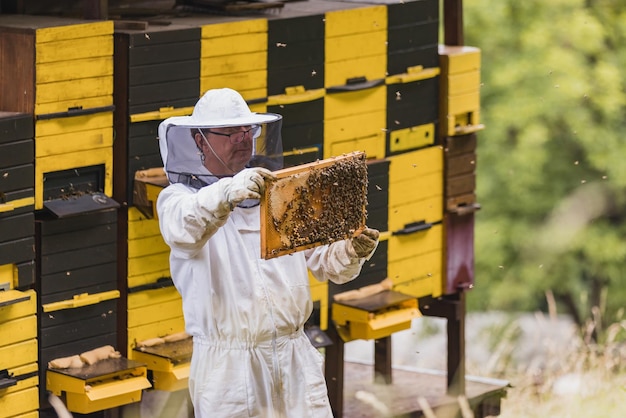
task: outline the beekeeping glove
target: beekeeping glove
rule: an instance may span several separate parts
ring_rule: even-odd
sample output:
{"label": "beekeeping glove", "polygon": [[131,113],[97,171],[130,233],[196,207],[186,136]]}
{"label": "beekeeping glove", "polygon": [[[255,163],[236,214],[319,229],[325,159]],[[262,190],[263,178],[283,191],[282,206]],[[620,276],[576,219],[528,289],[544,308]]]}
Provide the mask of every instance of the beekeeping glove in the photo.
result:
{"label": "beekeeping glove", "polygon": [[272,172],[264,168],[258,167],[244,169],[230,179],[223,179],[219,182],[223,184],[223,195],[231,210],[240,203],[247,199],[260,199],[265,185],[265,179],[270,179],[274,178]]}
{"label": "beekeeping glove", "polygon": [[375,229],[366,227],[359,235],[354,237],[350,240],[353,250],[357,257],[361,258],[370,256],[377,246],[379,238],[379,231]]}

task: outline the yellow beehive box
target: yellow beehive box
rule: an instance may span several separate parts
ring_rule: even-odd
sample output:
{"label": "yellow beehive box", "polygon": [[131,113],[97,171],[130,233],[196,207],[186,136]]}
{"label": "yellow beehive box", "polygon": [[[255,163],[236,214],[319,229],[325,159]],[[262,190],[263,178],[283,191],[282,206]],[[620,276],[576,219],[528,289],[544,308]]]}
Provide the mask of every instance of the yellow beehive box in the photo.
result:
{"label": "yellow beehive box", "polygon": [[152,387],[147,378],[147,369],[145,365],[125,358],[110,358],[91,365],[78,368],[54,369],[48,369],[46,373],[46,389],[60,397],[64,392],[67,408],[72,412],[87,414],[141,401],[143,390]]}
{"label": "yellow beehive box", "polygon": [[417,299],[402,293],[387,290],[374,295],[358,299],[332,303],[332,318],[338,326],[338,330],[345,341],[361,339],[367,340],[385,338],[393,333],[410,328],[412,319],[421,316],[418,308]]}
{"label": "yellow beehive box", "polygon": [[480,123],[480,62],[481,54],[479,48],[468,46],[456,46],[440,45],[439,50],[441,74],[440,81],[440,132],[442,136],[451,136],[465,134],[477,131],[484,128]]}
{"label": "yellow beehive box", "polygon": [[325,87],[346,85],[350,79],[363,78],[370,81],[385,78],[387,62],[387,8],[383,5],[370,6],[331,11],[326,12],[325,17]]}
{"label": "yellow beehive box", "polygon": [[200,95],[212,88],[221,88],[227,86],[240,92],[244,100],[253,100],[267,97],[267,19],[249,19],[245,20],[202,25],[200,81]]}

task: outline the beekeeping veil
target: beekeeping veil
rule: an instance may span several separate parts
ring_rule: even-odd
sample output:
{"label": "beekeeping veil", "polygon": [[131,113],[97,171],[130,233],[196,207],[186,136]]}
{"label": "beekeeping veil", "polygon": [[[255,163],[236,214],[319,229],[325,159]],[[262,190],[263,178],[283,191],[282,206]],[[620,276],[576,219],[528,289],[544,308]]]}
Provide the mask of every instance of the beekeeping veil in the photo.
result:
{"label": "beekeeping veil", "polygon": [[252,155],[245,167],[265,167],[272,171],[282,168],[283,162],[281,133],[282,115],[270,113],[252,113],[240,93],[228,88],[208,90],[199,100],[195,106],[191,116],[183,116],[171,117],[160,123],[158,132],[160,151],[166,173],[170,183],[183,183],[195,188],[200,188],[216,181],[220,178],[212,174],[203,164],[202,155],[193,138],[193,133],[198,129],[258,125],[262,128],[254,134]]}

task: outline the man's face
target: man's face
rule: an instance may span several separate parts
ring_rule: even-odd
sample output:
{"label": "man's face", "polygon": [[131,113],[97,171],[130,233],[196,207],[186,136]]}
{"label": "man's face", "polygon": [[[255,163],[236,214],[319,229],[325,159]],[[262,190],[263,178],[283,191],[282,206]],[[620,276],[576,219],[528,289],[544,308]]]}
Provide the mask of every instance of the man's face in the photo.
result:
{"label": "man's face", "polygon": [[209,171],[216,175],[232,175],[242,170],[251,158],[253,150],[253,137],[255,130],[252,126],[241,126],[239,127],[228,127],[207,129],[203,129],[204,139],[201,134],[196,134],[196,140],[205,157],[205,165]]}

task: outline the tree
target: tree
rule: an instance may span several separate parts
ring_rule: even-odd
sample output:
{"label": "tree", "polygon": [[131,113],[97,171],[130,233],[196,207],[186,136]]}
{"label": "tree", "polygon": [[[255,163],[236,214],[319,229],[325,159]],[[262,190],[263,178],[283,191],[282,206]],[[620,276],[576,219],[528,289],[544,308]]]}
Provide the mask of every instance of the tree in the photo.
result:
{"label": "tree", "polygon": [[465,44],[481,48],[481,121],[487,128],[479,133],[477,167],[477,195],[483,209],[476,214],[476,287],[468,296],[470,309],[530,310],[547,308],[545,293],[552,292],[560,309],[568,313],[581,325],[592,318],[592,310],[596,307],[611,321],[621,314],[620,308],[626,305],[626,151],[626,74],[623,70],[626,65],[626,1],[585,0],[475,0],[464,4]]}

